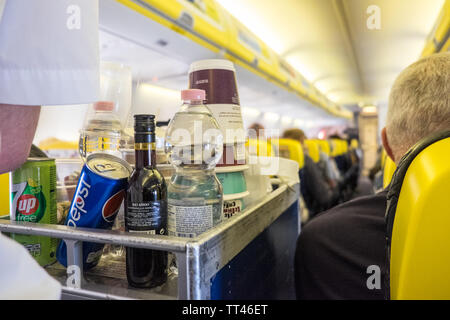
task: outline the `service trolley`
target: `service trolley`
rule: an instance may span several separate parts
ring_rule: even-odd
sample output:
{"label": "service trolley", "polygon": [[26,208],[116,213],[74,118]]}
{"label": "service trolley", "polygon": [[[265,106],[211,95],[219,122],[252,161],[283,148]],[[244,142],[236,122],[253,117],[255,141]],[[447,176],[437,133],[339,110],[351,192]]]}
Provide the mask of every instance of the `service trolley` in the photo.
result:
{"label": "service trolley", "polygon": [[[62,299],[250,299],[295,299],[293,266],[296,240],[300,230],[298,203],[299,197],[299,183],[281,185],[257,203],[250,206],[240,214],[229,219],[200,236],[191,239],[154,235],[137,235],[124,232],[62,226],[0,220],[0,232],[47,236],[66,240],[68,256],[68,269],[56,263],[45,269],[63,285]],[[175,254],[178,272],[169,273],[168,281],[162,286],[151,289],[138,289],[129,287],[126,279],[124,254],[115,256],[104,255],[97,266],[85,272],[82,271],[82,241],[167,251]]]}

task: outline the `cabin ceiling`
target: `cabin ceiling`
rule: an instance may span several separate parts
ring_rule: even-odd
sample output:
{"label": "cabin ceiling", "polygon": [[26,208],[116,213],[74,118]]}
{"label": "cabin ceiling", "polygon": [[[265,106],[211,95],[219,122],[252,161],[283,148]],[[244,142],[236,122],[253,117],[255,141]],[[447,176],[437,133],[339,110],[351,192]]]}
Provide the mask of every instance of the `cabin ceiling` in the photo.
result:
{"label": "cabin ceiling", "polygon": [[[430,33],[445,0],[263,0],[216,0],[224,7],[299,71],[321,91],[338,104],[353,105],[360,103],[369,103],[381,104],[387,101],[390,87],[401,70],[419,58],[427,37]],[[366,12],[371,5],[378,5],[380,14],[380,29],[368,29],[367,20],[372,21],[373,13]]]}

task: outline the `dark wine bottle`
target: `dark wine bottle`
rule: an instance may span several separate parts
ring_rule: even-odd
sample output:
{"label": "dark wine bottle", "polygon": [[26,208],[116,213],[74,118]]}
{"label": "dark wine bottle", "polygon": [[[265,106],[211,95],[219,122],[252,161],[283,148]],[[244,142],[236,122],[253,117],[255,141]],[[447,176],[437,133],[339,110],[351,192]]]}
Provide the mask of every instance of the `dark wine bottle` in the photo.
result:
{"label": "dark wine bottle", "polygon": [[[126,231],[135,233],[167,235],[167,190],[165,180],[156,167],[155,122],[155,115],[135,115],[135,168],[130,177],[125,202],[125,223]],[[134,248],[126,248],[126,268],[128,284],[134,287],[145,288],[155,287],[163,284],[167,278],[167,267],[168,257],[167,252],[154,250]]]}

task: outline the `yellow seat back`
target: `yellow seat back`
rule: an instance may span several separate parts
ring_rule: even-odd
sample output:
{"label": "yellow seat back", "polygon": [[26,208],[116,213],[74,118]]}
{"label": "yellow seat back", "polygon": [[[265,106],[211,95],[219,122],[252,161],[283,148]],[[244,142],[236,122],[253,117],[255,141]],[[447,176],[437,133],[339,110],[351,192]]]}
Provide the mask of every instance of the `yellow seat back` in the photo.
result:
{"label": "yellow seat back", "polygon": [[0,175],[0,217],[4,217],[9,216],[10,206],[10,200],[9,179],[9,173],[5,173]]}
{"label": "yellow seat back", "polygon": [[338,148],[337,144],[336,139],[330,139],[332,140],[328,140],[330,147],[330,156],[332,157],[336,157],[338,153]]}
{"label": "yellow seat back", "polygon": [[342,151],[344,155],[345,154],[348,153],[349,149],[349,145],[347,140],[341,140],[342,147]]}
{"label": "yellow seat back", "polygon": [[307,139],[305,140],[305,144],[308,149],[308,153],[311,158],[315,163],[319,162],[320,158],[319,146],[317,142],[313,140]]}
{"label": "yellow seat back", "polygon": [[249,155],[258,156],[268,156],[266,157],[276,156],[272,147],[272,145],[269,141],[262,139],[248,139],[246,143],[246,147],[248,148],[249,154]]}
{"label": "yellow seat back", "polygon": [[332,155],[331,154],[331,150],[329,142],[326,140],[315,140],[318,142],[320,150],[328,156]]}
{"label": "yellow seat back", "polygon": [[352,139],[350,144],[350,148],[354,150],[359,148],[359,143],[357,139]]}
{"label": "yellow seat back", "polygon": [[387,256],[390,260],[387,278],[390,284],[386,292],[393,299],[450,299],[450,207],[448,203],[450,186],[450,131],[436,135],[422,141],[409,151],[402,159],[394,175],[388,194],[388,206],[386,214],[387,224]]}
{"label": "yellow seat back", "polygon": [[387,154],[384,148],[382,148],[381,155],[381,168],[384,169],[385,162],[387,155]]}
{"label": "yellow seat back", "polygon": [[396,169],[396,165],[394,161],[388,156],[385,157],[383,172],[383,188],[386,188],[390,183],[393,175]]}
{"label": "yellow seat back", "polygon": [[340,139],[333,138],[332,140],[331,138],[332,150],[332,157],[335,157],[343,155],[343,146]]}
{"label": "yellow seat back", "polygon": [[304,156],[303,149],[300,142],[292,139],[272,139],[271,141],[274,147],[278,147],[279,152],[279,156],[285,158],[290,159],[296,161],[299,165],[299,169],[302,169],[304,166]]}

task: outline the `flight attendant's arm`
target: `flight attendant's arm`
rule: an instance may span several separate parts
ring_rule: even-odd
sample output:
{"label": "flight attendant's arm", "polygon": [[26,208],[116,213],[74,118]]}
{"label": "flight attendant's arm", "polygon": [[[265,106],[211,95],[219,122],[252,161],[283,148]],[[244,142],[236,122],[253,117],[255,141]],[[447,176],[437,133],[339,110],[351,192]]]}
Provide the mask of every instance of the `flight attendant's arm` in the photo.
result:
{"label": "flight attendant's arm", "polygon": [[98,0],[0,0],[0,10],[3,6],[0,26],[0,174],[12,170],[20,166],[27,157],[39,118],[40,106],[90,103],[98,100],[99,84],[98,6]]}
{"label": "flight attendant's arm", "polygon": [[[0,0],[0,9],[3,7],[0,23],[0,173],[10,171],[19,167],[27,158],[37,125],[41,106],[90,103],[98,100],[99,86],[98,0]],[[61,285],[46,273],[23,247],[12,240],[0,235],[0,299],[59,299],[61,294]]]}

